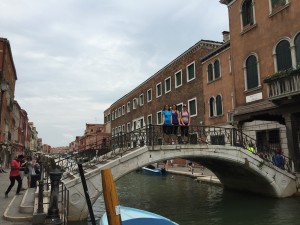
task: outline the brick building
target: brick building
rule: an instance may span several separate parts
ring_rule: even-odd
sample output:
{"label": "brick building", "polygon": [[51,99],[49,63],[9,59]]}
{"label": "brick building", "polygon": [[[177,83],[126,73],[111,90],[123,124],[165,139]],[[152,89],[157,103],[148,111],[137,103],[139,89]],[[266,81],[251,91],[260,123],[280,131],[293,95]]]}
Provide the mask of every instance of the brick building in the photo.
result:
{"label": "brick building", "polygon": [[185,102],[190,112],[191,118],[191,124],[195,124],[199,125],[203,120],[204,108],[204,104],[202,90],[201,64],[199,58],[221,45],[223,43],[211,41],[201,40],[174,60],[126,95],[121,98],[111,105],[104,113],[104,120],[107,128],[111,128],[111,133],[114,135],[120,132],[127,132],[144,126],[150,124],[162,124],[161,110],[165,104],[176,104],[180,110]]}
{"label": "brick building", "polygon": [[220,3],[228,6],[229,24],[229,32],[223,32],[224,42],[200,41],[133,90],[112,104],[104,113],[105,124],[111,129],[112,135],[122,132],[127,132],[133,129],[150,124],[160,124],[161,118],[161,110],[164,104],[177,104],[180,108],[183,103],[187,103],[192,117],[192,124],[214,125],[232,127],[236,127],[256,139],[258,151],[267,151],[262,147],[267,145],[268,151],[280,149],[294,160],[296,169],[300,170],[300,103],[300,16],[300,1],[294,0],[268,0],[264,1],[252,0],[220,0]]}
{"label": "brick building", "polygon": [[299,150],[300,124],[300,101],[299,97],[300,91],[299,83],[300,73],[299,69],[300,61],[300,2],[296,0],[269,0],[265,1],[249,0],[221,0],[220,2],[228,6],[229,21],[230,29],[230,41],[231,73],[234,89],[233,94],[234,116],[237,126],[256,138],[258,151],[263,151],[262,146],[269,146],[272,150],[281,149],[293,159],[299,171],[300,168],[300,154]]}

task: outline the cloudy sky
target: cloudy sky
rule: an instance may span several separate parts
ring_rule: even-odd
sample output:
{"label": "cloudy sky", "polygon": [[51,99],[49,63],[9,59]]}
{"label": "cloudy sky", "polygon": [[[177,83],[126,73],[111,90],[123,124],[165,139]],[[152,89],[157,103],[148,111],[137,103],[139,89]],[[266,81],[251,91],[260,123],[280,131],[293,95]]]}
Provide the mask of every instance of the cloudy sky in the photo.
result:
{"label": "cloudy sky", "polygon": [[193,45],[202,39],[207,40],[222,41],[222,31],[228,30],[228,20],[227,7],[216,0],[0,0],[0,36],[9,40],[11,45],[13,56],[18,78],[16,85],[15,99],[19,102],[20,106],[27,111],[30,121],[34,122],[38,132],[38,136],[43,139],[43,143],[54,147],[67,145],[78,136],[83,135],[86,123],[103,123],[103,112],[114,102],[130,91]]}

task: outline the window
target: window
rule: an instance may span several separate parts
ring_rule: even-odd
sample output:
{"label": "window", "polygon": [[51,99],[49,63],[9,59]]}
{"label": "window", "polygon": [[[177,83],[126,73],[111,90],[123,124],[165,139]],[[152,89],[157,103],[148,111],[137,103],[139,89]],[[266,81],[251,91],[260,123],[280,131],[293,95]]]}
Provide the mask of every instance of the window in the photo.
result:
{"label": "window", "polygon": [[158,112],[157,113],[157,125],[160,125],[162,122],[162,112],[160,111]]}
{"label": "window", "polygon": [[214,114],[215,109],[214,111],[215,104],[215,100],[214,97],[211,97],[209,100],[209,115],[210,117],[214,117],[215,112]]}
{"label": "window", "polygon": [[248,25],[253,25],[254,23],[254,17],[252,0],[245,0],[242,6],[242,19],[243,27],[250,26]]}
{"label": "window", "polygon": [[175,73],[175,88],[180,87],[182,84],[182,71],[181,70]]}
{"label": "window", "polygon": [[195,66],[194,62],[192,63],[191,64],[187,66],[187,80],[188,82],[194,79],[195,79]]}
{"label": "window", "polygon": [[271,0],[271,3],[272,9],[277,9],[277,8],[282,6],[286,4],[286,0]]}
{"label": "window", "polygon": [[119,107],[118,110],[118,116],[119,118],[122,114],[121,111],[121,107]]}
{"label": "window", "polygon": [[300,66],[300,33],[296,36],[295,40],[295,44],[296,58],[296,63],[297,63],[296,67]]}
{"label": "window", "polygon": [[167,93],[171,91],[171,78],[169,77],[165,79],[165,93]]}
{"label": "window", "polygon": [[217,79],[220,77],[220,64],[219,60],[216,60],[214,63],[214,78]]}
{"label": "window", "polygon": [[180,112],[182,112],[182,108],[183,104],[181,103],[182,104],[177,104],[177,110]]}
{"label": "window", "polygon": [[158,83],[156,86],[156,96],[157,98],[161,96],[162,94],[162,87],[161,83]]}
{"label": "window", "polygon": [[256,138],[257,152],[272,152],[276,150],[281,147],[280,138],[280,134],[279,129],[272,129],[270,130],[261,130],[256,132]]}
{"label": "window", "polygon": [[137,98],[134,98],[133,101],[133,109],[136,109],[137,107],[138,101],[137,103]]}
{"label": "window", "polygon": [[122,131],[124,134],[125,130],[125,125],[123,123],[122,127]]}
{"label": "window", "polygon": [[191,99],[193,100],[189,100],[188,103],[189,110],[190,116],[196,116],[197,114],[197,108],[196,99]]}
{"label": "window", "polygon": [[147,92],[147,102],[153,101],[152,100],[152,89],[149,89]]}
{"label": "window", "polygon": [[224,115],[223,114],[223,104],[222,97],[221,95],[217,95],[215,98],[214,96],[209,99],[209,116],[210,118],[220,116]]}
{"label": "window", "polygon": [[214,65],[210,64],[209,63],[207,72],[208,74],[208,82],[213,81],[213,66]]}
{"label": "window", "polygon": [[127,113],[131,112],[130,111],[130,102],[131,101],[127,102]]}
{"label": "window", "polygon": [[110,114],[108,114],[107,118],[107,122],[111,122],[110,121],[111,117],[110,119]]}
{"label": "window", "polygon": [[288,69],[292,68],[292,61],[291,56],[290,45],[289,41],[285,40],[283,40],[279,42],[276,47],[276,53],[277,67],[277,71],[287,70]]}
{"label": "window", "polygon": [[127,132],[130,132],[131,130],[131,125],[129,121],[127,124]]}
{"label": "window", "polygon": [[122,115],[126,114],[125,113],[125,105],[123,105],[122,108]]}
{"label": "window", "polygon": [[245,82],[246,80],[246,90],[247,90],[258,87],[260,85],[259,82],[258,68],[258,64],[257,59],[255,55],[252,55],[248,57],[245,64],[246,64],[246,68],[245,69],[246,73],[246,77]]}
{"label": "window", "polygon": [[220,62],[219,60],[215,60],[214,63],[210,63],[208,66],[207,70],[208,82],[210,82],[219,78],[220,78]]}
{"label": "window", "polygon": [[118,117],[117,108],[115,111],[115,119],[119,118]]}
{"label": "window", "polygon": [[224,113],[223,112],[222,97],[219,95],[217,95],[216,98],[216,116],[220,116]]}
{"label": "window", "polygon": [[151,125],[152,123],[152,115],[151,114],[147,116],[147,125]]}
{"label": "window", "polygon": [[112,113],[112,120],[114,120],[114,113]]}
{"label": "window", "polygon": [[144,105],[144,94],[142,94],[139,96],[139,100],[140,106]]}

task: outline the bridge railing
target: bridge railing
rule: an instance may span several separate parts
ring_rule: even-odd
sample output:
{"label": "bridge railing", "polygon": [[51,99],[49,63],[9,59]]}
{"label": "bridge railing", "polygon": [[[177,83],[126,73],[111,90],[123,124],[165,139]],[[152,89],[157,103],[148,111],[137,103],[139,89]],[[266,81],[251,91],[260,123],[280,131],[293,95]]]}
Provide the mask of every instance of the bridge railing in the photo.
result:
{"label": "bridge railing", "polygon": [[[124,155],[126,152],[139,147],[145,146],[154,146],[168,144],[163,140],[167,138],[163,131],[163,127],[160,125],[148,125],[146,127],[129,132],[121,132],[109,138],[106,138],[105,142],[100,145],[92,145],[88,148],[72,155],[62,156],[53,159],[55,163],[54,164],[62,169],[62,170],[74,173],[78,173],[77,160],[79,158],[84,161],[83,167],[87,169],[111,159]],[[195,126],[191,125],[189,128],[189,145],[196,144],[219,145],[235,146],[247,149],[250,145],[257,149],[256,140],[241,131],[233,128],[206,126]],[[272,155],[274,154],[273,150],[269,148],[260,148],[257,154],[266,161],[272,163]],[[292,172],[293,164],[292,160],[285,156],[285,169]],[[183,144],[180,132],[180,128],[179,126],[177,140],[179,144]]]}

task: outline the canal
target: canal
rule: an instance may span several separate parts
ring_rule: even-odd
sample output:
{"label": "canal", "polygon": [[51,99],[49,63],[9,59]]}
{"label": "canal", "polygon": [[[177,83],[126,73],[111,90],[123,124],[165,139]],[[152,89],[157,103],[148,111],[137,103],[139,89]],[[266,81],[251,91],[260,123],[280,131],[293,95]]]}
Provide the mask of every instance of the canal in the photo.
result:
{"label": "canal", "polygon": [[[280,225],[284,224],[291,225],[300,225],[300,198],[296,197],[283,199],[276,199],[225,190],[222,187],[198,182],[189,177],[174,175],[169,175],[164,177],[160,177],[145,175],[138,172],[132,172],[116,182],[119,201],[121,205],[138,208],[156,213],[169,218],[181,225]],[[94,206],[94,212],[98,220],[104,211],[103,199],[100,197]],[[85,225],[89,223],[83,222],[76,224]]]}

